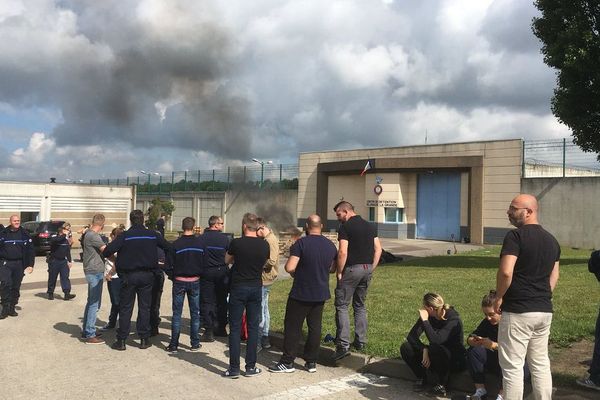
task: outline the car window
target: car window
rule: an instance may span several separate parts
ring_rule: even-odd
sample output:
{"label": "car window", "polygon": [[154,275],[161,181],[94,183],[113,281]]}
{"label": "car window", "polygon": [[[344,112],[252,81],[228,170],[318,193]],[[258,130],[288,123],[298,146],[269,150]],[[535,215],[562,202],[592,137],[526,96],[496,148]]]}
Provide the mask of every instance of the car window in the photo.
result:
{"label": "car window", "polygon": [[35,222],[31,221],[33,222],[26,222],[22,224],[23,228],[29,232],[30,233],[34,233],[38,227],[40,223],[39,222]]}
{"label": "car window", "polygon": [[37,227],[36,232],[57,232],[59,227],[63,225],[64,221],[44,221],[46,222],[41,222],[39,226]]}

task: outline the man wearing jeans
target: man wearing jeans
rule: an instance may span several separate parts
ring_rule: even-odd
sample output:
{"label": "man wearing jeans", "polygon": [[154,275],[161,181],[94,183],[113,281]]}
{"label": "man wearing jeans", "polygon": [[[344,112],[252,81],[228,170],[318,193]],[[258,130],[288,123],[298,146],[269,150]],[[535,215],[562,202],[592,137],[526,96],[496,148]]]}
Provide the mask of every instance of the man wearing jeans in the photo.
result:
{"label": "man wearing jeans", "polygon": [[256,367],[258,336],[258,327],[260,319],[262,296],[262,281],[261,276],[265,263],[269,256],[269,244],[264,240],[257,236],[258,224],[256,215],[248,213],[243,216],[242,225],[243,237],[232,240],[225,257],[225,263],[233,264],[229,302],[229,323],[230,327],[229,340],[229,368],[223,373],[224,377],[236,379],[240,376],[240,336],[243,313],[245,308],[247,318],[248,334],[246,353],[246,362],[245,369],[247,378],[260,374],[261,370]]}
{"label": "man wearing jeans", "polygon": [[102,231],[104,226],[105,218],[103,214],[95,214],[92,220],[92,224],[85,235],[83,243],[83,266],[85,277],[88,283],[88,295],[83,318],[83,331],[82,335],[87,344],[103,344],[104,340],[96,336],[96,327],[95,327],[98,309],[100,308],[101,302],[104,271],[105,267],[104,262],[101,256],[101,252],[105,249],[106,245],[98,233]]}
{"label": "man wearing jeans", "polygon": [[171,340],[166,350],[171,353],[176,353],[178,349],[181,326],[181,318],[184,300],[187,293],[190,315],[190,325],[191,351],[197,351],[201,348],[199,335],[200,323],[199,307],[200,301],[200,276],[203,270],[204,246],[202,240],[194,235],[195,219],[187,216],[182,222],[183,235],[172,244],[171,262],[172,270],[166,271],[173,283],[172,292],[172,306],[173,314],[171,326]]}
{"label": "man wearing jeans", "polygon": [[354,311],[355,338],[352,345],[358,350],[363,350],[367,342],[367,314],[365,302],[372,273],[378,264],[382,249],[373,225],[356,214],[353,205],[346,201],[340,201],[334,208],[338,220],[341,224],[338,230],[338,237],[339,247],[337,259],[337,285],[335,291],[336,323],[336,351],[333,358],[337,361],[349,355],[350,339],[350,325],[348,309],[351,301]]}
{"label": "man wearing jeans", "polygon": [[559,277],[560,246],[554,237],[538,223],[538,204],[534,195],[522,194],[513,199],[507,211],[509,222],[518,228],[509,232],[505,237],[500,255],[500,264],[497,275],[497,297],[494,303],[495,312],[502,313],[498,336],[500,365],[502,369],[505,399],[521,399],[523,395],[523,367],[526,358],[531,374],[534,397],[539,400],[549,400],[552,396],[552,380],[548,350],[548,341],[553,312],[551,297]]}

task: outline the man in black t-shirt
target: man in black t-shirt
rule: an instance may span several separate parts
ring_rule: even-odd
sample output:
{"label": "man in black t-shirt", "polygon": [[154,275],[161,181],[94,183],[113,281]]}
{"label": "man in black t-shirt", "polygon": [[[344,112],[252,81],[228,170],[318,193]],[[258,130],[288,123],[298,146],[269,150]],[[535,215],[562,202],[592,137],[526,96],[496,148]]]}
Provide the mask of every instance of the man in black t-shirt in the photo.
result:
{"label": "man in black t-shirt", "polygon": [[334,361],[339,360],[349,355],[350,339],[350,325],[348,309],[351,302],[353,304],[354,312],[355,337],[352,345],[358,350],[363,350],[367,342],[367,315],[365,302],[368,288],[372,274],[378,263],[382,249],[373,225],[363,219],[355,213],[354,208],[349,202],[341,201],[334,208],[337,218],[341,225],[338,231],[338,237],[339,247],[337,261],[337,285],[335,291],[336,323],[336,351],[334,355]]}
{"label": "man in black t-shirt", "polygon": [[548,341],[552,317],[552,293],[558,280],[559,272],[560,247],[556,239],[538,224],[538,204],[534,195],[522,194],[513,199],[507,212],[510,223],[518,228],[507,233],[502,246],[500,264],[497,276],[497,296],[494,306],[496,313],[502,312],[498,335],[499,351],[499,359],[503,374],[505,395],[506,399],[521,399],[523,394],[523,366],[526,358],[531,371],[534,395],[536,399],[552,399],[552,379],[548,354]]}
{"label": "man in black t-shirt", "polygon": [[285,266],[286,272],[290,273],[294,280],[287,302],[284,323],[284,332],[283,353],[279,363],[275,366],[269,367],[269,371],[276,373],[282,372],[287,373],[296,371],[293,365],[298,344],[302,336],[302,326],[306,318],[308,329],[308,334],[304,349],[305,369],[309,372],[316,372],[316,364],[320,342],[324,302],[330,298],[329,283],[329,273],[335,271],[335,259],[338,253],[332,242],[321,234],[322,227],[321,218],[317,215],[310,215],[306,222],[307,235],[294,243],[290,249],[290,256]]}
{"label": "man in black t-shirt", "polygon": [[270,254],[270,249],[268,243],[257,235],[258,223],[256,215],[248,213],[243,216],[242,225],[243,237],[232,240],[225,256],[225,263],[233,264],[232,271],[229,301],[229,323],[230,327],[229,340],[229,367],[222,376],[229,378],[238,378],[240,374],[240,335],[244,308],[246,311],[248,334],[246,353],[246,377],[257,376],[261,371],[256,365],[258,337],[258,330],[261,316],[262,298],[262,275],[263,267]]}

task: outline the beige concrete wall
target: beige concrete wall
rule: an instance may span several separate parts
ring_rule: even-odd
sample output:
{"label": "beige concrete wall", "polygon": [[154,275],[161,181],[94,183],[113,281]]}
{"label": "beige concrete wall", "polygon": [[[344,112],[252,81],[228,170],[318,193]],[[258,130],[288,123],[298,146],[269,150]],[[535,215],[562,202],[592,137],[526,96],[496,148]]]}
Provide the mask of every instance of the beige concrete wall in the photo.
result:
{"label": "beige concrete wall", "polygon": [[[377,166],[377,159],[386,158],[470,156],[483,156],[484,165],[483,170],[484,177],[483,200],[483,226],[503,228],[508,227],[505,214],[506,207],[514,196],[520,192],[522,140],[500,140],[492,141],[386,148],[304,153],[299,154],[299,179],[297,216],[306,215],[315,209],[316,201],[316,183],[317,167],[319,163],[365,159],[369,158],[374,159]],[[466,201],[462,201],[464,192],[468,192],[468,179],[463,176],[461,178],[461,224],[467,224],[468,210]],[[331,186],[328,195],[330,202],[341,197]],[[375,172],[368,171],[366,175],[368,182],[372,181]],[[415,201],[416,205],[416,175],[415,177]],[[357,170],[355,175],[359,176],[361,171]],[[361,189],[360,193],[365,193],[367,189]],[[329,203],[328,210],[334,204]],[[412,218],[416,220],[416,213]],[[332,216],[328,213],[328,219]],[[362,198],[355,202],[359,203]]]}
{"label": "beige concrete wall", "polygon": [[[135,196],[133,187],[78,184],[59,184],[20,182],[0,182],[0,223],[6,224],[10,215],[25,212],[38,212],[38,220],[63,220],[71,223],[74,233],[74,238],[78,239],[77,231],[90,222],[94,214],[101,213],[106,216],[106,223],[105,232],[109,232],[113,226],[120,224],[127,224],[128,217]],[[76,240],[75,245],[79,244]]]}
{"label": "beige concrete wall", "polygon": [[553,234],[562,246],[567,246],[586,249],[600,249],[600,200],[600,177],[571,177],[567,178],[528,178],[522,180],[523,192],[535,195],[539,202],[539,214],[540,222],[547,230]]}
{"label": "beige concrete wall", "polygon": [[[356,175],[354,176],[329,176],[329,182],[327,219],[334,220],[337,218],[332,208],[337,203],[343,199],[350,202],[354,205],[356,213],[368,217],[368,208],[366,207],[365,192],[365,176]],[[316,212],[313,205],[312,213]],[[305,217],[310,214],[306,214]]]}

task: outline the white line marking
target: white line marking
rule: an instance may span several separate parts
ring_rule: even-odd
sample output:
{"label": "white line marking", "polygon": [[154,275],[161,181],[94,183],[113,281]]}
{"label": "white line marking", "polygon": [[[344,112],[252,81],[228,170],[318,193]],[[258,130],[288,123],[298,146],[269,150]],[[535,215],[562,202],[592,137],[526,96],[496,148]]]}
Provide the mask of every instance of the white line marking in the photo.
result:
{"label": "white line marking", "polygon": [[347,376],[320,382],[313,385],[295,388],[282,392],[262,397],[258,400],[271,400],[312,399],[333,394],[354,388],[366,387],[377,383],[387,378],[386,377],[365,373],[366,374],[358,373]]}

